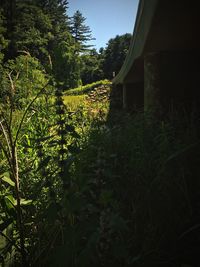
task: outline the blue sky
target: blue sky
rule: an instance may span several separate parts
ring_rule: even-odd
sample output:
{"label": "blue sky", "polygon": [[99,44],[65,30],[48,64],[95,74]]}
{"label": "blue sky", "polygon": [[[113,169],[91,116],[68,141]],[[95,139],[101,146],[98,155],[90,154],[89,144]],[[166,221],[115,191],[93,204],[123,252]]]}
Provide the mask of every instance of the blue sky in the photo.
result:
{"label": "blue sky", "polygon": [[69,0],[69,6],[68,13],[71,17],[77,9],[79,10],[86,19],[85,24],[91,28],[93,36],[97,39],[91,42],[93,43],[98,51],[100,47],[105,47],[109,39],[115,37],[117,34],[120,35],[127,33],[133,33],[134,23],[138,5],[138,0]]}

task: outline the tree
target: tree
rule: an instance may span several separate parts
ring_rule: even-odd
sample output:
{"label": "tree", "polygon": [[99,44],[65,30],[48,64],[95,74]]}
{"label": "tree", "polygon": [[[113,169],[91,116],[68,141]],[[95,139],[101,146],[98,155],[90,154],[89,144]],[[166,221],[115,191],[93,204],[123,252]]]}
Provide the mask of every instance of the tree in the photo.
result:
{"label": "tree", "polygon": [[70,31],[72,35],[75,40],[77,47],[77,51],[78,53],[83,52],[85,52],[89,50],[94,46],[90,44],[86,44],[90,41],[95,39],[94,37],[93,39],[91,32],[90,27],[85,25],[85,21],[86,19],[79,10],[77,10],[71,19],[71,24]]}
{"label": "tree", "polygon": [[[80,79],[80,73],[79,60],[77,59],[75,42],[69,30],[69,20],[67,15],[68,1],[64,0],[17,0],[13,6],[10,1],[4,4],[4,12],[6,15],[6,20],[10,30],[8,34],[10,43],[8,51],[6,56],[6,60],[16,58],[21,51],[30,53],[32,57],[36,57],[49,73],[51,73],[56,78],[57,82],[62,82],[67,88],[73,85],[77,85]],[[14,21],[14,27],[9,26],[8,19],[11,17],[10,13],[12,13],[12,21]],[[9,12],[11,6],[13,11]]]}
{"label": "tree", "polygon": [[69,18],[67,14],[68,6],[68,1],[66,0],[34,0],[36,1],[38,6],[43,10],[46,15],[47,13],[53,25],[53,29],[56,31],[54,32],[63,31],[61,32],[70,30],[69,29]]}
{"label": "tree", "polygon": [[4,18],[4,25],[6,30],[4,35],[7,40],[9,40],[8,46],[6,50],[4,52],[4,56],[5,60],[12,58],[14,55],[15,57],[15,53],[13,45],[13,32],[15,25],[15,21],[16,15],[15,17],[16,5],[16,0],[10,0],[6,1],[2,1],[1,6],[2,10],[2,14]]}
{"label": "tree", "polygon": [[17,51],[22,51],[24,50],[28,52],[33,56],[37,57],[44,64],[44,57],[46,60],[47,54],[47,46],[48,42],[51,38],[51,33],[50,31],[52,27],[51,21],[49,17],[40,7],[36,5],[36,0],[31,1],[29,0],[20,0],[16,1],[14,0],[10,0],[4,2],[2,6],[5,19],[6,31],[5,36],[9,41],[9,45],[7,50],[5,54],[5,60],[13,59],[19,55]]}
{"label": "tree", "polygon": [[81,78],[83,85],[97,81],[102,79],[103,77],[103,72],[101,68],[101,60],[99,55],[95,49],[92,49],[89,54],[85,54],[81,55]]}
{"label": "tree", "polygon": [[0,64],[2,63],[4,56],[5,49],[8,45],[8,41],[5,39],[5,35],[6,29],[4,26],[4,19],[5,19],[2,13],[2,11],[0,8]]}
{"label": "tree", "polygon": [[15,28],[13,33],[15,50],[16,52],[21,51],[27,51],[33,56],[39,59],[43,64],[47,64],[49,52],[48,49],[48,44],[53,37],[51,31],[53,26],[48,14],[45,14],[43,10],[31,2],[30,3],[25,1],[18,1],[16,9],[16,16],[17,16]]}
{"label": "tree", "polygon": [[[5,22],[3,26],[2,15],[0,19],[0,43],[1,47],[0,54],[0,60],[4,59],[5,64],[9,60],[14,60],[21,53],[28,53],[33,57],[38,59],[48,73],[49,74],[53,75],[57,82],[61,82],[66,88],[75,87],[80,83],[81,68],[81,64],[83,52],[90,51],[92,46],[87,44],[88,41],[92,40],[91,32],[89,27],[85,25],[85,19],[78,10],[70,21],[67,14],[68,4],[68,0],[9,0],[2,3],[2,13],[5,18]],[[96,76],[97,70],[92,69],[92,77]],[[85,66],[85,71],[89,77],[89,72]],[[5,40],[8,40],[8,47],[5,46]],[[93,64],[97,64],[95,60]]]}
{"label": "tree", "polygon": [[56,80],[63,83],[66,89],[70,88],[74,88],[78,86],[80,82],[80,60],[79,56],[75,53],[76,47],[71,35],[70,34],[70,33],[65,32],[67,33],[63,33],[63,38],[56,44],[55,44],[53,52],[53,73]]}
{"label": "tree", "polygon": [[113,78],[113,73],[117,74],[121,68],[125,59],[126,56],[129,48],[132,35],[128,33],[125,34],[120,36],[118,34],[115,38],[111,38],[108,42],[107,47],[102,51],[103,55],[103,70],[106,78],[110,79]]}
{"label": "tree", "polygon": [[6,103],[8,98],[12,98],[13,104],[18,108],[23,107],[29,102],[29,98],[35,96],[43,87],[47,82],[48,78],[45,72],[43,67],[40,63],[36,58],[30,56],[30,54],[22,54],[17,57],[13,60],[8,60],[4,65],[4,67],[1,73],[0,88],[1,88],[0,93],[0,102]]}
{"label": "tree", "polygon": [[76,50],[76,46],[74,41],[69,30],[69,18],[67,14],[68,4],[68,0],[35,0],[42,10],[47,15],[51,22],[51,28],[49,28],[50,35],[51,37],[48,41],[47,46],[47,50],[50,56],[52,64],[52,73],[56,80],[64,85],[66,89],[76,87],[80,80],[80,62],[75,52]]}

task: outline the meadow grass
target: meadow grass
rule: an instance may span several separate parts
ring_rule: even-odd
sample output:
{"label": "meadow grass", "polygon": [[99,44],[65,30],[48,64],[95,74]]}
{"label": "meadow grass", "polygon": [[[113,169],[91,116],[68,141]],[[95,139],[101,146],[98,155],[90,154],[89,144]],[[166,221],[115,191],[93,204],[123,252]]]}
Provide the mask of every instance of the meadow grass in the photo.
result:
{"label": "meadow grass", "polygon": [[86,95],[71,95],[67,96],[63,96],[63,100],[65,105],[71,110],[75,110],[81,105],[83,105],[86,97]]}
{"label": "meadow grass", "polygon": [[103,85],[106,86],[110,86],[111,84],[112,83],[108,80],[103,80],[99,81],[89,84],[75,88],[65,91],[65,94],[68,95],[82,95],[87,93],[98,87]]}

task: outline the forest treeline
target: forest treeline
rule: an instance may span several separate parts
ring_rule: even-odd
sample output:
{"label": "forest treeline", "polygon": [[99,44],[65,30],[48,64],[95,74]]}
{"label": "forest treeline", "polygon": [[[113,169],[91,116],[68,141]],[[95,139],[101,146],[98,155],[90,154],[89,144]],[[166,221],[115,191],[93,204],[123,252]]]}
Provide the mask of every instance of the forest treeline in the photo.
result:
{"label": "forest treeline", "polygon": [[68,1],[64,0],[54,0],[50,1],[46,0],[10,0],[8,1],[1,1],[0,10],[0,67],[1,77],[5,76],[1,73],[6,69],[12,72],[12,79],[20,78],[16,74],[21,65],[26,65],[28,55],[30,63],[28,69],[33,68],[53,77],[59,83],[63,85],[67,89],[94,82],[103,79],[111,79],[113,76],[113,72],[117,73],[120,69],[127,53],[130,44],[131,34],[126,34],[109,39],[106,48],[100,48],[98,52],[91,43],[95,39],[92,35],[90,28],[86,23],[86,19],[81,12],[77,10],[72,17],[69,16],[68,7]]}
{"label": "forest treeline", "polygon": [[[106,47],[97,52],[91,44],[93,37],[89,26],[80,11],[76,11],[71,18],[68,13],[68,0],[9,0],[0,2],[0,266],[8,267],[49,266],[72,266],[76,267],[101,266],[107,253],[107,248],[104,253],[101,248],[110,236],[104,241],[104,232],[108,207],[111,199],[112,192],[104,188],[102,177],[97,173],[103,169],[98,134],[107,130],[106,121],[108,116],[110,95],[110,81],[101,79],[112,79],[113,72],[117,73],[122,65],[128,50],[131,35],[127,34],[110,39]],[[112,212],[110,220],[115,222],[113,234],[118,237],[117,231],[118,224],[124,224],[116,209]],[[93,134],[97,142],[93,146],[92,139]],[[86,169],[93,165],[92,170]],[[91,155],[94,160],[90,163]],[[89,150],[90,146],[96,150]]]}

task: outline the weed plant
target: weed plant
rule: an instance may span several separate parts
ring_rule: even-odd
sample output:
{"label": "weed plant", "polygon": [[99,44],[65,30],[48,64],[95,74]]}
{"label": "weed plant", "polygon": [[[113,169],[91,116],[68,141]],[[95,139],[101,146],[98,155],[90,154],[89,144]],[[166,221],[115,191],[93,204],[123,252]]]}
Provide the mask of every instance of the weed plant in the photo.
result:
{"label": "weed plant", "polygon": [[76,163],[75,174],[77,180],[81,181],[81,188],[89,187],[84,193],[87,200],[88,223],[93,224],[95,231],[87,239],[94,243],[89,248],[87,261],[84,266],[109,266],[113,265],[118,266],[178,266],[182,263],[191,263],[198,259],[198,253],[194,254],[199,248],[198,238],[199,230],[199,173],[198,166],[200,162],[199,143],[199,136],[197,124],[192,124],[191,120],[181,114],[174,115],[169,121],[158,121],[149,114],[137,114],[132,116],[118,112],[115,119],[119,123],[104,124],[91,130],[89,138]]}
{"label": "weed plant", "polygon": [[200,162],[199,141],[199,129],[196,121],[181,114],[174,114],[166,121],[158,121],[150,114],[139,113],[132,115],[119,111],[108,116],[110,87],[102,85],[88,93],[87,97],[76,96],[78,104],[74,104],[70,96],[63,97],[63,87],[52,82],[37,97],[33,98],[25,112],[17,109],[12,109],[13,105],[8,106],[6,110],[1,104],[0,160],[0,248],[1,256],[0,261],[3,266],[52,266],[88,267],[132,266],[136,267],[177,266],[183,263],[192,264],[191,260],[196,256],[195,252],[198,248],[199,214],[199,167]]}

